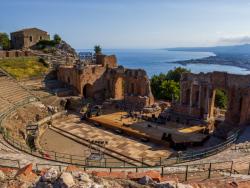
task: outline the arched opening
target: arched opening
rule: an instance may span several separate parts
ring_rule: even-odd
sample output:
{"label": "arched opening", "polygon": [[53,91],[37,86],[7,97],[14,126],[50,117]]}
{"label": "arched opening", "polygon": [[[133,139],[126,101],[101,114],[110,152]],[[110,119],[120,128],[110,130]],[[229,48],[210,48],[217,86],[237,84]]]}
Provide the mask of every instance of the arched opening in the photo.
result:
{"label": "arched opening", "polygon": [[224,121],[226,116],[226,114],[228,107],[228,96],[226,91],[222,89],[215,89],[214,92],[214,97],[213,95],[214,101],[213,99],[214,104],[212,106],[212,116],[216,119],[214,120],[218,122],[216,123],[220,123]]}
{"label": "arched opening", "polygon": [[119,77],[116,81],[114,87],[114,98],[120,100],[124,99],[124,81],[122,77]]}
{"label": "arched opening", "polygon": [[134,83],[131,83],[131,94],[135,94],[135,87]]}
{"label": "arched opening", "polygon": [[92,98],[93,96],[93,86],[90,84],[86,84],[85,86],[84,84],[83,91],[83,97],[86,98]]}

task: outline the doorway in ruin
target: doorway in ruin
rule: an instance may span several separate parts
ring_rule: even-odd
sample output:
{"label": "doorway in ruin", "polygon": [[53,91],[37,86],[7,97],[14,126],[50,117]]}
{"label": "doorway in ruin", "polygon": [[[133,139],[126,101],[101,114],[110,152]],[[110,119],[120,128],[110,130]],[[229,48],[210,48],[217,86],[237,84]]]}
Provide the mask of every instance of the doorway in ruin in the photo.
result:
{"label": "doorway in ruin", "polygon": [[212,115],[217,123],[221,123],[225,121],[226,114],[228,107],[229,99],[228,95],[226,91],[222,89],[215,89],[213,92],[213,96],[212,100],[213,102],[211,111]]}
{"label": "doorway in ruin", "polygon": [[124,80],[122,77],[120,77],[115,81],[114,90],[114,98],[118,100],[120,100],[124,99],[124,89],[125,85]]}
{"label": "doorway in ruin", "polygon": [[85,84],[83,88],[83,97],[86,98],[92,98],[93,96],[93,86],[90,84]]}

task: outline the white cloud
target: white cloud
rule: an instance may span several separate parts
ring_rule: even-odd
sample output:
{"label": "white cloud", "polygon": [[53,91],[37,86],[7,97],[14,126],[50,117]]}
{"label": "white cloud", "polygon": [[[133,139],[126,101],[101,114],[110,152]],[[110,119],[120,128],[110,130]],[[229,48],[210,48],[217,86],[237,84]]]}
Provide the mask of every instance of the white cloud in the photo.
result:
{"label": "white cloud", "polygon": [[242,36],[238,37],[228,37],[222,38],[218,40],[218,44],[227,45],[241,44],[245,44],[250,43],[250,36]]}

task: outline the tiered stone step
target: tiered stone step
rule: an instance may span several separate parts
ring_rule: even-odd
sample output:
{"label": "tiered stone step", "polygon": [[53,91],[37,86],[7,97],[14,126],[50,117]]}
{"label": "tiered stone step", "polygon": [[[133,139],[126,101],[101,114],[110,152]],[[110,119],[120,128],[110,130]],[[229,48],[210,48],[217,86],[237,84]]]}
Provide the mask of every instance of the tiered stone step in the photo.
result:
{"label": "tiered stone step", "polygon": [[14,105],[8,102],[9,101],[2,99],[4,98],[0,98],[0,116],[10,108]]}
{"label": "tiered stone step", "polygon": [[[12,105],[22,101],[32,96],[29,92],[20,86],[20,85],[10,78],[6,76],[1,76],[0,79],[0,96],[1,100],[0,102],[0,106],[2,106],[2,110],[1,108],[0,111],[7,110],[3,107],[11,105],[12,103]],[[8,104],[10,105],[7,105]]]}

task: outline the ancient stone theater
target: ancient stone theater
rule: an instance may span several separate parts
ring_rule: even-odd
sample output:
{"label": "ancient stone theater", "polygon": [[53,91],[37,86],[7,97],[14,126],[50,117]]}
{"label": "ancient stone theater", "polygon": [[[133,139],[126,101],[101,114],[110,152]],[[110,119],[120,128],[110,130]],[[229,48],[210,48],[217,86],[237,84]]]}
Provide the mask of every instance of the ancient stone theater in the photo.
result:
{"label": "ancient stone theater", "polygon": [[172,112],[174,114],[179,114],[182,118],[186,116],[190,116],[208,122],[212,126],[215,118],[214,112],[215,106],[214,107],[216,89],[221,89],[225,91],[228,97],[228,105],[227,110],[225,116],[225,123],[232,125],[242,125],[250,123],[250,75],[237,75],[231,74],[224,72],[214,72],[210,73],[202,73],[198,74],[186,73],[182,75],[180,85],[181,83],[181,87],[180,102],[173,105]]}
{"label": "ancient stone theater", "polygon": [[95,62],[84,64],[66,65],[62,65],[58,67],[57,76],[58,80],[62,81],[68,84],[74,88],[74,92],[85,98],[91,98],[98,101],[102,101],[111,98],[115,100],[122,101],[126,104],[133,104],[132,106],[136,108],[141,108],[154,104],[154,99],[150,87],[150,82],[145,71],[141,69],[128,69],[121,66],[118,66],[116,57],[114,55],[108,56],[100,54],[96,56]]}

